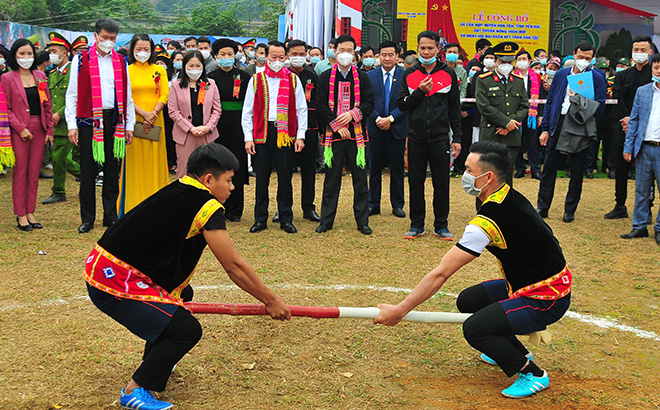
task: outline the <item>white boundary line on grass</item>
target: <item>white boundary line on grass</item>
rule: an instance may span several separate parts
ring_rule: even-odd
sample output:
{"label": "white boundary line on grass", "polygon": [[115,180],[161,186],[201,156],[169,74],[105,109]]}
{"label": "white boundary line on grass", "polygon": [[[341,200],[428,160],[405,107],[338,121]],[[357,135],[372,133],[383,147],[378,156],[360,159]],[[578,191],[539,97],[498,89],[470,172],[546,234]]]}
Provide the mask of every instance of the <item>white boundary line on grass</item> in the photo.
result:
{"label": "white boundary line on grass", "polygon": [[[635,336],[660,342],[660,337],[657,333],[640,329],[636,327],[620,324],[614,319],[603,318],[591,315],[578,313],[571,311],[567,311],[565,316],[579,321],[594,325],[601,328],[614,329],[625,332],[633,333]],[[367,290],[397,293],[411,293],[412,289],[396,287],[368,285],[353,285],[347,284],[325,285],[283,284],[274,284],[269,287],[276,289],[321,290]],[[10,305],[0,307],[0,312],[4,312],[24,309],[37,306],[67,305],[80,300],[89,300],[89,296],[76,296],[66,299],[62,299],[48,300],[34,303]],[[234,285],[201,285],[199,286],[193,286],[194,290],[210,290],[235,291],[241,289]],[[439,292],[433,297],[438,295],[447,296],[455,298],[459,295],[453,293]]]}

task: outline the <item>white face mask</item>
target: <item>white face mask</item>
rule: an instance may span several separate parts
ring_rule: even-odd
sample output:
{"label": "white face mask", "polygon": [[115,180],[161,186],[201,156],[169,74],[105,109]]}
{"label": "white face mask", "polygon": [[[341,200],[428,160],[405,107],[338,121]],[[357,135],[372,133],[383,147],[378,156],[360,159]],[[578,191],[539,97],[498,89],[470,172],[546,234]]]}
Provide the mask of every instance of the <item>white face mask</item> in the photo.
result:
{"label": "white face mask", "polygon": [[188,76],[192,81],[196,81],[201,77],[202,73],[203,70],[192,70],[186,69],[186,73]]}
{"label": "white face mask", "polygon": [[522,61],[518,61],[516,65],[518,69],[523,70],[525,70],[529,68],[529,61],[523,60]]}
{"label": "white face mask", "polygon": [[30,69],[32,66],[34,62],[34,58],[22,58],[16,60],[19,66],[25,69]]}
{"label": "white face mask", "polygon": [[303,66],[305,63],[307,58],[299,56],[293,56],[295,57],[290,57],[290,65],[295,68],[299,68]]}
{"label": "white face mask", "polygon": [[50,61],[53,65],[59,65],[62,61],[62,57],[61,57],[57,54],[51,54],[49,55]]}
{"label": "white face mask", "polygon": [[632,53],[632,59],[638,64],[643,64],[648,61],[649,57],[650,56],[646,53]]}
{"label": "white face mask", "polygon": [[236,59],[240,61],[240,60],[244,59],[244,54],[240,52],[238,52],[235,56]]}
{"label": "white face mask", "polygon": [[583,71],[589,66],[591,62],[590,60],[580,59],[579,60],[575,60],[574,66],[575,65],[579,71]]}
{"label": "white face mask", "polygon": [[105,40],[97,43],[97,48],[103,52],[103,53],[107,53],[111,52],[114,48],[116,43],[113,41],[109,40]]}
{"label": "white face mask", "polygon": [[200,50],[200,54],[201,53],[204,60],[207,60],[210,56],[211,55],[210,50],[206,50]]}
{"label": "white face mask", "polygon": [[5,65],[6,61],[4,58],[0,58],[0,66]]}
{"label": "white face mask", "polygon": [[353,54],[346,52],[344,52],[337,55],[337,60],[339,64],[340,65],[346,67],[350,65],[353,61]]}
{"label": "white face mask", "polygon": [[265,56],[261,55],[258,55],[256,59],[259,64],[265,64],[266,62],[267,61]]}
{"label": "white face mask", "polygon": [[509,63],[502,63],[497,66],[497,71],[505,77],[509,75],[513,69],[513,65]]}
{"label": "white face mask", "polygon": [[495,66],[495,60],[491,58],[487,58],[486,60],[485,58],[483,63],[486,68],[490,70],[491,69]]}
{"label": "white face mask", "polygon": [[150,59],[151,53],[142,51],[143,52],[135,52],[134,55],[136,60],[141,63],[144,63]]}
{"label": "white face mask", "polygon": [[549,79],[551,79],[555,76],[556,72],[555,70],[548,69],[547,71],[546,69],[546,74]]}
{"label": "white face mask", "polygon": [[290,66],[290,60],[288,59],[286,59],[284,63],[285,67],[289,68]]}
{"label": "white face mask", "polygon": [[481,193],[488,183],[484,184],[481,188],[476,188],[474,184],[476,179],[488,173],[488,171],[478,176],[474,176],[466,172],[463,173],[461,180],[462,186],[465,192],[470,195],[478,197]]}
{"label": "white face mask", "polygon": [[284,63],[280,61],[268,61],[268,65],[270,69],[276,73],[280,71],[284,66]]}

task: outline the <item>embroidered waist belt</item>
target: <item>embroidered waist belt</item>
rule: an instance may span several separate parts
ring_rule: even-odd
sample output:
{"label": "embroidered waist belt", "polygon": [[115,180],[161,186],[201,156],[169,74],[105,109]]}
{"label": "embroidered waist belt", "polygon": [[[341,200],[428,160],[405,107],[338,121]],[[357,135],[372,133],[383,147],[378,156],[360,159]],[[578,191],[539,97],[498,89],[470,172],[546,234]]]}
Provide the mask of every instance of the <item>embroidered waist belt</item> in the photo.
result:
{"label": "embroidered waist belt", "polygon": [[571,290],[572,276],[566,264],[563,270],[552,277],[520,289],[510,294],[510,298],[514,298],[522,296],[534,299],[549,300],[554,300],[559,299],[569,294]]}
{"label": "embroidered waist belt", "polygon": [[149,301],[174,304],[183,307],[183,301],[175,297],[151,280],[148,276],[114,256],[97,244],[86,260],[84,278],[88,284],[100,290],[120,298],[131,299],[141,301]]}

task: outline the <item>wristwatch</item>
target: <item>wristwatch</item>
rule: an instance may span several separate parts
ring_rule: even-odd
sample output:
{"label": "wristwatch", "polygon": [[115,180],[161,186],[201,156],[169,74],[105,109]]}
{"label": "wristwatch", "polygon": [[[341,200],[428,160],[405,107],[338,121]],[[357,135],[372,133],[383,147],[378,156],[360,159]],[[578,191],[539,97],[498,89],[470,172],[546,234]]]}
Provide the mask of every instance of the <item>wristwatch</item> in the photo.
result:
{"label": "wristwatch", "polygon": [[389,119],[390,123],[393,123],[395,120],[393,116],[391,115],[387,117]]}

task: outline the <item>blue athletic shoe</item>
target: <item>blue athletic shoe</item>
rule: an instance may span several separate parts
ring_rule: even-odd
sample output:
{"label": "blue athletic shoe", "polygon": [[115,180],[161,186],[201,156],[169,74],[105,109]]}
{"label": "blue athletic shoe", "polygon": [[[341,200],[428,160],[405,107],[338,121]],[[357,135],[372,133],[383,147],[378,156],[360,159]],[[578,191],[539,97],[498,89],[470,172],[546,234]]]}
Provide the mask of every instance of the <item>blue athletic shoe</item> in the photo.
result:
{"label": "blue athletic shoe", "polygon": [[[496,366],[497,364],[498,363],[488,356],[486,354],[482,353],[480,356],[480,359],[484,362],[490,365]],[[533,355],[530,351],[526,356],[530,361],[533,361]]]}
{"label": "blue athletic shoe", "polygon": [[448,229],[449,228],[442,228],[438,229],[435,229],[433,234],[443,240],[449,241],[453,241],[454,237]]}
{"label": "blue athletic shoe", "polygon": [[135,388],[131,394],[126,394],[122,388],[120,402],[121,406],[126,409],[145,410],[164,410],[172,408],[172,404],[167,402],[157,400],[150,392],[142,388]]}
{"label": "blue athletic shoe", "polygon": [[510,398],[523,398],[528,397],[538,392],[543,390],[549,386],[549,378],[546,371],[544,369],[543,376],[539,377],[535,377],[532,373],[522,374],[524,373],[519,373],[518,377],[512,385],[502,391],[503,395]]}
{"label": "blue athletic shoe", "polygon": [[420,237],[424,236],[425,232],[424,228],[410,228],[410,230],[405,233],[404,238],[406,239],[413,240]]}

